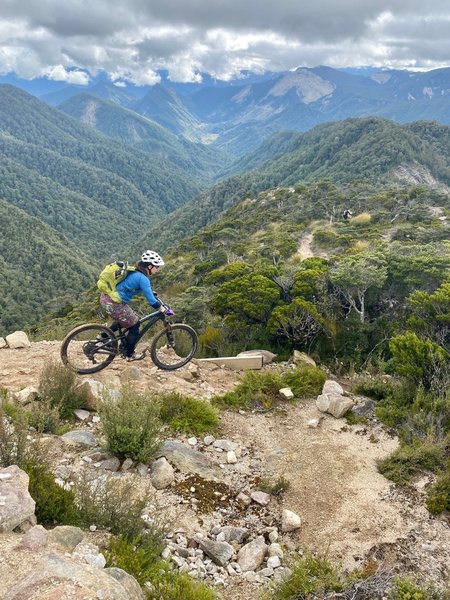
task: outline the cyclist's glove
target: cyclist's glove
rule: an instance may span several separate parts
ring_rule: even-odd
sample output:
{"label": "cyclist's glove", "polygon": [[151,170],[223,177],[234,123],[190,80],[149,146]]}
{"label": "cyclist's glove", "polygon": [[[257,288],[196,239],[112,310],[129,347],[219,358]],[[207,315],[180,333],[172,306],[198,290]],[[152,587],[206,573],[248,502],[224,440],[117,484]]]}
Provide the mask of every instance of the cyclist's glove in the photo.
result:
{"label": "cyclist's glove", "polygon": [[173,310],[170,307],[162,305],[161,306],[159,309],[161,313],[162,312],[167,316],[172,316],[175,314]]}

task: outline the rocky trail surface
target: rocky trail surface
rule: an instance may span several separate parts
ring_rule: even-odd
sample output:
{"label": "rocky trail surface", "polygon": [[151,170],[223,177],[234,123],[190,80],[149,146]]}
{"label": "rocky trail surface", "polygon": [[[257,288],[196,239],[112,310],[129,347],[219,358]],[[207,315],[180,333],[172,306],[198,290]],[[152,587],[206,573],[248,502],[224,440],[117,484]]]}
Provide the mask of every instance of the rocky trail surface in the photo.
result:
{"label": "rocky trail surface", "polygon": [[[450,527],[447,519],[432,517],[425,508],[425,489],[431,480],[425,475],[406,488],[397,487],[377,472],[376,461],[389,455],[399,443],[372,418],[367,424],[350,425],[344,420],[320,413],[313,399],[282,405],[272,412],[226,411],[221,413],[220,443],[213,439],[172,438],[162,454],[175,469],[170,484],[154,491],[160,508],[170,516],[173,535],[179,542],[169,551],[183,570],[183,552],[180,557],[174,548],[199,538],[224,540],[224,526],[246,529],[248,540],[275,539],[283,550],[282,564],[288,564],[287,555],[308,550],[321,553],[344,569],[354,569],[372,560],[382,569],[396,569],[403,574],[434,582],[441,587],[448,585],[450,558]],[[130,378],[140,390],[176,391],[199,398],[207,398],[233,388],[240,374],[209,364],[196,362],[174,373],[161,372],[147,359],[131,366],[119,360],[98,374],[80,379],[94,379],[114,388]],[[56,342],[39,342],[22,349],[0,349],[0,387],[12,391],[37,385],[42,370],[51,359],[58,360],[60,343]],[[267,563],[260,565],[264,572],[239,573],[235,555],[230,568],[214,566],[208,558],[198,568],[205,568],[205,581],[216,585],[225,599],[258,600],[262,590],[273,578]],[[49,551],[43,548],[32,553],[20,545],[23,533],[0,534],[0,597],[37,564],[37,557]],[[62,466],[73,472],[88,469],[105,472],[101,462],[87,461],[87,449],[65,444],[58,435],[51,441],[55,470]],[[179,447],[201,454],[216,478],[213,482],[194,466],[186,468],[176,461]],[[269,483],[285,482],[282,493],[265,498],[251,496]],[[283,529],[282,514],[287,509],[300,517],[301,525],[290,532]],[[90,416],[88,422],[79,425],[101,439],[101,428]],[[228,449],[235,451],[236,461],[227,462]],[[321,419],[317,427],[310,427],[311,419]]]}

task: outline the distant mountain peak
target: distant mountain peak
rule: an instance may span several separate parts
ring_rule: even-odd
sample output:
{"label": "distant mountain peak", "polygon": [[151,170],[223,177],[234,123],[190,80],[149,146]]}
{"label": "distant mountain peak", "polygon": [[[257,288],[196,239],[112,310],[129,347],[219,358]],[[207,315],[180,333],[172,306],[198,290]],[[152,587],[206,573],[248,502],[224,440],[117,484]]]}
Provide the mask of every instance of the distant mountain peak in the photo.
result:
{"label": "distant mountain peak", "polygon": [[325,96],[330,96],[336,87],[330,82],[324,79],[307,68],[299,68],[294,72],[286,75],[279,79],[270,90],[268,95],[275,96],[283,96],[293,88],[305,104],[309,104]]}

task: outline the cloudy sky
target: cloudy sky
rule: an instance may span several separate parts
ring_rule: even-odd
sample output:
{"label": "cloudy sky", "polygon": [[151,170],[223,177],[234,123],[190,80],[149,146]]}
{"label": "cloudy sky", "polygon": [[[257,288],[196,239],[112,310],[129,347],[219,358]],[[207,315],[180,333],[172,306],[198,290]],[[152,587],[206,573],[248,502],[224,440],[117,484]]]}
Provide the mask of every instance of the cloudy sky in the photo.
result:
{"label": "cloudy sky", "polygon": [[242,69],[256,72],[286,70],[301,66],[315,66],[323,64],[335,67],[370,65],[389,68],[430,69],[450,65],[450,2],[442,0],[208,0],[0,0],[0,74],[11,72],[28,79],[42,76],[75,83],[87,83],[90,75],[105,70],[114,82],[129,81],[139,85],[157,83],[157,69],[168,69],[171,81],[197,81],[202,71],[224,81],[237,76]]}

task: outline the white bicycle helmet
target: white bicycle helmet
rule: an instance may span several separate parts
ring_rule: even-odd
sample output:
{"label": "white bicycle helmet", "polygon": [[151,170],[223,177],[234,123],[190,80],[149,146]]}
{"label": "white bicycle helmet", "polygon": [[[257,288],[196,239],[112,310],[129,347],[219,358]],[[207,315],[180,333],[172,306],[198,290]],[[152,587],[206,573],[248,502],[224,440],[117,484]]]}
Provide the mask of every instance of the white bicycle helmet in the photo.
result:
{"label": "white bicycle helmet", "polygon": [[163,260],[159,254],[151,250],[147,250],[142,254],[141,261],[145,263],[149,263],[153,265],[154,266],[161,267],[165,264]]}

